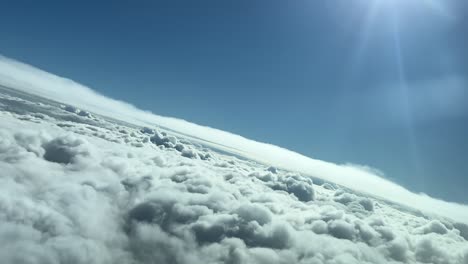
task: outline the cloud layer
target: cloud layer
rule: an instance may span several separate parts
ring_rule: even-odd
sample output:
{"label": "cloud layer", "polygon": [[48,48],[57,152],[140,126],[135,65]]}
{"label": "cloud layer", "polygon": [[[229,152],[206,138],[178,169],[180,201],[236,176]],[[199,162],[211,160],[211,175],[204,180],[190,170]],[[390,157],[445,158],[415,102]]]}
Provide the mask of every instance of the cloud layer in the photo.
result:
{"label": "cloud layer", "polygon": [[280,168],[312,176],[344,186],[360,192],[369,194],[421,210],[428,213],[436,213],[460,221],[468,221],[468,206],[439,200],[423,195],[415,194],[396,184],[359,167],[344,165],[340,165],[309,158],[294,152],[273,145],[252,141],[237,135],[215,129],[194,124],[182,120],[158,116],[138,109],[126,103],[114,100],[98,94],[89,88],[67,79],[56,76],[27,65],[4,57],[0,57],[0,84],[29,93],[38,95],[87,110],[93,113],[106,116],[140,126],[161,126],[172,130],[177,135],[185,135],[196,141],[212,147]]}
{"label": "cloud layer", "polygon": [[[40,116],[34,111],[45,108],[52,112],[49,106],[2,97],[0,101],[0,207],[0,258],[6,263],[253,263],[442,263],[468,263],[467,224],[415,214],[388,203],[351,192],[331,183],[315,184],[309,177],[226,155],[219,154],[165,132],[155,130],[132,128],[94,117],[95,127],[86,122],[91,116],[70,120],[69,115],[78,115],[78,111],[68,112],[66,107],[50,115],[43,112]],[[20,106],[28,105],[35,110],[28,113],[4,112],[14,102]],[[183,150],[189,150],[194,155],[185,155]]]}

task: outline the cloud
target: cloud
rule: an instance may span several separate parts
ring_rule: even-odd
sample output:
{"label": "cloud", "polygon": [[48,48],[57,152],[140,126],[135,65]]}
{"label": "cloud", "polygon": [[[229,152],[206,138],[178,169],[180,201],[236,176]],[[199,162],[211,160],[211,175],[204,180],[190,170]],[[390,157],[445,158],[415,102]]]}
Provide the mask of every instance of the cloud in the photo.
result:
{"label": "cloud", "polygon": [[[129,104],[108,98],[95,92],[89,88],[67,79],[59,77],[30,66],[4,57],[0,57],[0,84],[29,93],[41,96],[87,110],[95,114],[106,116],[144,127],[162,126],[173,131],[175,135],[184,136],[208,146],[283,169],[315,177],[341,185],[360,192],[365,193],[430,213],[442,215],[465,223],[468,218],[468,206],[439,200],[426,196],[412,193],[404,188],[365,169],[361,169],[354,166],[340,165],[310,158],[288,150],[269,144],[252,141],[237,135],[211,128],[201,126],[182,120],[154,115],[149,112],[139,110]],[[297,187],[292,193],[297,194],[302,187]],[[192,156],[193,152],[186,155]]]}
{"label": "cloud", "polygon": [[[0,259],[7,263],[173,263],[180,264],[191,263],[393,263],[398,262],[465,263],[468,252],[467,242],[460,232],[464,225],[448,220],[427,219],[375,199],[346,189],[327,189],[303,175],[279,170],[274,174],[264,165],[213,152],[208,160],[188,158],[177,150],[148,141],[140,147],[133,146],[132,142],[116,142],[118,138],[134,135],[131,140],[139,141],[152,136],[133,128],[116,125],[110,126],[102,120],[101,126],[90,130],[87,123],[70,123],[66,126],[57,126],[63,122],[59,119],[37,122],[18,119],[21,115],[0,111],[0,227]],[[176,141],[199,152],[207,151],[175,136]],[[62,153],[68,162],[47,153],[51,148],[53,153]],[[105,131],[106,137],[96,137],[96,131]],[[231,166],[217,166],[223,160]],[[366,208],[371,203],[373,211]]]}

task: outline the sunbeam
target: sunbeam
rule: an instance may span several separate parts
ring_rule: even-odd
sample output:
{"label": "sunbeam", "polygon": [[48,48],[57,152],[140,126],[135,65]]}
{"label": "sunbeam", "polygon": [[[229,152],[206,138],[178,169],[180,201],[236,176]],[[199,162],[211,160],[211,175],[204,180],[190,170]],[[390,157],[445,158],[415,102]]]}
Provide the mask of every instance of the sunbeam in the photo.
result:
{"label": "sunbeam", "polygon": [[369,7],[363,24],[362,27],[363,28],[360,34],[360,37],[359,42],[357,46],[357,49],[353,58],[353,72],[357,69],[358,69],[362,62],[362,59],[369,40],[369,36],[373,25],[375,20],[378,13],[378,6],[376,2],[372,2]]}
{"label": "sunbeam", "polygon": [[[411,163],[416,171],[416,175],[411,175],[414,177],[423,177],[423,172],[422,174],[419,155],[413,122],[412,111],[409,95],[409,90],[410,88],[407,81],[405,70],[405,66],[401,44],[400,27],[399,15],[398,10],[392,9],[392,35],[394,47],[395,64],[397,69],[398,78],[399,98],[401,100],[400,105],[404,108],[400,110],[403,112],[403,123],[405,124],[409,151],[411,159]],[[420,178],[419,183],[424,186],[424,180]]]}
{"label": "sunbeam", "polygon": [[388,42],[385,44],[383,52],[388,53],[390,57],[384,58],[389,65],[393,65],[393,71],[396,73],[395,84],[395,104],[401,108],[391,110],[397,112],[402,126],[402,132],[405,136],[409,160],[409,170],[415,175],[406,175],[415,179],[421,189],[425,189],[425,182],[422,159],[415,127],[414,112],[415,106],[412,105],[412,86],[408,80],[405,64],[405,37],[409,31],[413,29],[415,18],[419,21],[424,21],[427,19],[436,19],[450,20],[454,18],[447,2],[443,2],[436,0],[417,0],[413,1],[395,0],[374,0],[370,1],[366,1],[366,12],[361,24],[358,41],[350,63],[350,78],[357,78],[358,74],[365,66],[366,53],[373,41],[379,41],[373,38],[388,35]]}

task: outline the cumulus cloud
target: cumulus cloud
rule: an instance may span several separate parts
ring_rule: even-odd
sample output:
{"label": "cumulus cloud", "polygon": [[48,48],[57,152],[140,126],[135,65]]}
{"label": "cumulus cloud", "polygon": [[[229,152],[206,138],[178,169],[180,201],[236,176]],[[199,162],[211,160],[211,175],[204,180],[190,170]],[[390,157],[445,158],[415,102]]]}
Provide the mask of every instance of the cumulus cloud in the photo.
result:
{"label": "cumulus cloud", "polygon": [[[394,202],[413,207],[426,212],[440,214],[466,223],[468,217],[468,206],[439,200],[426,196],[413,193],[369,170],[347,165],[339,165],[310,158],[282,148],[268,144],[252,141],[237,135],[211,128],[201,126],[178,119],[159,116],[138,109],[126,103],[105,97],[84,86],[70,80],[56,76],[33,67],[4,57],[0,57],[0,84],[9,87],[75,106],[88,111],[144,127],[158,126],[170,129],[176,135],[188,137],[192,140],[214,148],[280,168],[305,174],[344,186],[365,193],[371,194]],[[196,154],[189,150],[182,150],[187,157],[195,158]],[[169,141],[161,144],[174,144]],[[133,143],[141,147],[141,143]],[[456,80],[451,83],[459,84]],[[159,138],[152,138],[157,142]]]}
{"label": "cumulus cloud", "polygon": [[[0,239],[0,258],[6,263],[271,263],[466,263],[468,249],[464,224],[440,218],[423,217],[410,211],[404,211],[390,203],[336,186],[312,181],[310,177],[281,170],[274,171],[262,164],[207,150],[175,135],[156,129],[140,129],[136,127],[124,127],[101,119],[99,127],[80,122],[65,122],[61,119],[21,120],[22,114],[0,111]],[[176,147],[178,143],[197,153],[209,154],[210,159],[188,157]],[[148,140],[156,134],[159,140]],[[135,147],[134,142],[141,142],[141,147]]]}

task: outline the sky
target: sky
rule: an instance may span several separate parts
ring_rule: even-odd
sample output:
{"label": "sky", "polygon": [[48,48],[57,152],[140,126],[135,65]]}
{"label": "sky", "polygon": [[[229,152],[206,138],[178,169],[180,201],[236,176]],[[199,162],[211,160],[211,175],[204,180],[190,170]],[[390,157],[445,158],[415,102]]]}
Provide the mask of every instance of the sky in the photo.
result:
{"label": "sky", "polygon": [[128,102],[157,114],[179,118],[242,135],[248,138],[281,146],[314,158],[339,163],[361,164],[381,170],[387,178],[403,185],[413,191],[452,201],[467,203],[466,188],[468,184],[468,106],[465,102],[468,97],[468,4],[462,0],[433,1],[367,0],[270,1],[147,1],[77,2],[79,1],[0,1],[0,54],[84,84],[105,95]]}

